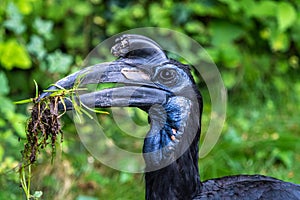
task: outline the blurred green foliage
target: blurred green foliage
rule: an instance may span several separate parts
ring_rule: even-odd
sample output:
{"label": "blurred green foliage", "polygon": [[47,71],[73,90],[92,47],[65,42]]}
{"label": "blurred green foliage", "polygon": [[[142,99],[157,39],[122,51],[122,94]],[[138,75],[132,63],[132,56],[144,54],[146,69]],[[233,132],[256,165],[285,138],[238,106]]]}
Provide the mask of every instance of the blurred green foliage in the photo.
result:
{"label": "blurred green foliage", "polygon": [[[202,180],[225,175],[246,173],[250,174],[257,173],[265,174],[293,182],[299,183],[300,158],[298,141],[300,134],[300,111],[299,107],[300,95],[299,63],[300,41],[300,3],[296,0],[283,1],[231,0],[210,0],[176,1],[168,0],[154,1],[90,0],[86,1],[76,0],[61,1],[57,0],[2,0],[0,10],[0,142],[0,199],[19,199],[23,197],[14,168],[20,159],[20,151],[23,147],[18,138],[24,139],[26,119],[28,115],[28,106],[14,106],[13,101],[34,96],[34,88],[33,79],[37,81],[43,89],[60,78],[77,69],[91,49],[106,38],[123,31],[134,28],[150,26],[169,28],[186,34],[202,44],[218,66],[229,93],[228,115],[223,134],[212,152],[200,161]],[[144,195],[143,175],[128,174],[110,169],[93,160],[81,144],[69,119],[65,117],[65,141],[62,146],[63,151],[52,166],[44,156],[39,162],[34,173],[34,189],[44,191],[43,199],[74,199],[78,200],[107,199],[142,199]],[[111,121],[106,121],[107,126],[112,134],[118,130],[111,125]],[[204,124],[208,121],[209,108],[205,107]],[[121,145],[131,145],[125,142],[120,139]],[[208,99],[207,92],[203,91],[204,97]]]}

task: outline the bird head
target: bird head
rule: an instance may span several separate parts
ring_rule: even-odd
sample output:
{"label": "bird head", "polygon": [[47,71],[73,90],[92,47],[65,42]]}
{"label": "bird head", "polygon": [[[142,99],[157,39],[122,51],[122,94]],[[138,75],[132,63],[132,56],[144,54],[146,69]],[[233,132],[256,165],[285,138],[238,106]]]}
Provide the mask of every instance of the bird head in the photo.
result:
{"label": "bird head", "polygon": [[[190,67],[179,62],[168,58],[165,53],[158,44],[149,38],[139,35],[124,35],[117,39],[115,44],[111,49],[111,53],[118,58],[110,62],[97,64],[83,69],[58,81],[47,89],[52,91],[61,88],[69,89],[78,83],[82,86],[90,84],[115,83],[122,84],[119,86],[100,90],[76,96],[73,100],[65,99],[63,105],[60,103],[60,109],[72,110],[74,100],[79,102],[85,106],[101,108],[110,107],[136,107],[146,111],[149,115],[150,128],[144,140],[143,155],[147,166],[149,170],[156,169],[166,166],[173,162],[189,149],[191,145],[198,144],[200,129],[200,121],[202,110],[202,99],[190,71]],[[39,99],[49,96],[52,92],[45,92],[40,95]]]}

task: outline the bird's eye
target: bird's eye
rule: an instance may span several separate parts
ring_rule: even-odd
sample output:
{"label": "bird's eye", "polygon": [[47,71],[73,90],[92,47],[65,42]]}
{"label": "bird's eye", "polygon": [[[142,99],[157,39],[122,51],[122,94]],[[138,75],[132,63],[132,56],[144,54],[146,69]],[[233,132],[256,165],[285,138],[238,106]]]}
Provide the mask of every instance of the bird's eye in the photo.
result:
{"label": "bird's eye", "polygon": [[166,85],[170,86],[175,84],[177,81],[177,74],[176,70],[172,69],[162,69],[159,73],[157,79],[158,77],[158,81],[163,84]]}

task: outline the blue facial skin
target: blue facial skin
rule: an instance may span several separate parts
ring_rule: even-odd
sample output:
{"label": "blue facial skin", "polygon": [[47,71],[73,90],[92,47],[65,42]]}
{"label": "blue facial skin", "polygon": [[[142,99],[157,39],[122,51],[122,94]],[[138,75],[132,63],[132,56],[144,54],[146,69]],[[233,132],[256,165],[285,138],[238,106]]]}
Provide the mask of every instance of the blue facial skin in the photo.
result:
{"label": "blue facial skin", "polygon": [[143,151],[145,160],[147,165],[154,166],[158,166],[169,163],[178,157],[177,153],[182,154],[182,148],[178,148],[181,144],[183,139],[184,129],[186,126],[187,120],[190,114],[191,108],[191,102],[188,98],[177,96],[173,96],[175,97],[170,97],[166,104],[159,106],[154,106],[150,109],[149,114],[151,121],[151,128],[147,135],[147,137],[145,138]]}

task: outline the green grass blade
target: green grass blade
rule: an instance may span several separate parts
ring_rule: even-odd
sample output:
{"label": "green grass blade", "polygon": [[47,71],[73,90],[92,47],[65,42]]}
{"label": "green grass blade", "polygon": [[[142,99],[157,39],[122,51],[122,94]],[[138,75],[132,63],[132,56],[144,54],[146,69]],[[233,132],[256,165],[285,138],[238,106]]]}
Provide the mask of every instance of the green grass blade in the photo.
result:
{"label": "green grass blade", "polygon": [[37,82],[33,79],[33,81],[35,85],[35,89],[36,93],[35,94],[35,98],[38,98],[39,94],[38,93],[38,86]]}
{"label": "green grass blade", "polygon": [[22,104],[31,103],[35,100],[32,98],[23,100],[17,101],[15,101],[14,104]]}

